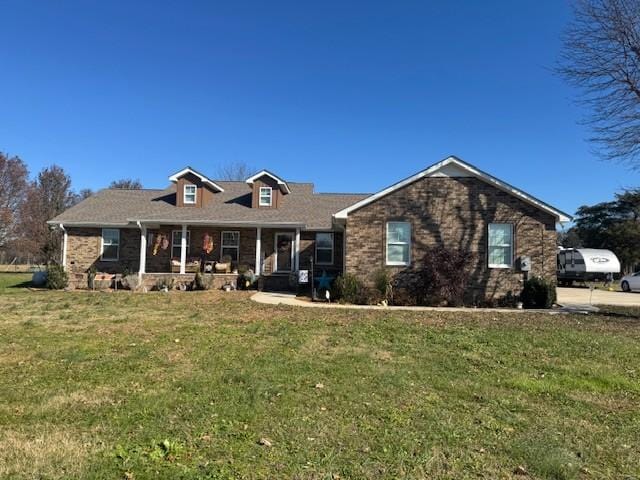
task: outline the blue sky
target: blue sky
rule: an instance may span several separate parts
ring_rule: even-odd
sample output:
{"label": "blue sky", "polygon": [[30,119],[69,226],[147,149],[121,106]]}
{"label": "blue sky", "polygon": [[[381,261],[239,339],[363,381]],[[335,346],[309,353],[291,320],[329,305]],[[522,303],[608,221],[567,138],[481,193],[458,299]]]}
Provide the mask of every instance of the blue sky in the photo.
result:
{"label": "blue sky", "polygon": [[571,14],[567,3],[557,0],[535,1],[271,2],[45,1],[1,0],[0,59],[0,150],[23,157],[33,173],[52,162],[62,166],[71,174],[75,188],[99,188],[120,177],[140,178],[146,187],[164,187],[170,174],[188,164],[212,176],[220,164],[236,161],[271,170],[291,181],[315,181],[317,191],[374,192],[452,153],[572,214],[578,206],[610,199],[618,188],[640,185],[640,175],[618,165],[602,162],[591,152],[586,129],[578,124],[583,112],[574,102],[574,92],[551,72],[561,47],[559,37]]}

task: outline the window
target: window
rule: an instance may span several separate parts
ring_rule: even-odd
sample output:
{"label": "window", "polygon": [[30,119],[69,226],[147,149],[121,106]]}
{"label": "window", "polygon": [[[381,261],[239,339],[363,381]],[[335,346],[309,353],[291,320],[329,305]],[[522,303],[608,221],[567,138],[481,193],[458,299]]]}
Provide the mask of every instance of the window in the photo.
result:
{"label": "window", "polygon": [[333,260],[334,238],[333,233],[326,233],[316,233],[315,252],[316,264],[333,264]]}
{"label": "window", "polygon": [[259,194],[259,206],[271,206],[272,204],[272,188],[270,187],[260,187]]}
{"label": "window", "polygon": [[[172,233],[172,258],[181,259],[181,248],[182,230],[173,230]],[[187,230],[186,245],[186,255],[189,255],[190,236],[190,232],[191,231]]]}
{"label": "window", "polygon": [[511,224],[489,224],[488,229],[488,253],[489,251],[488,266],[491,268],[508,268],[512,267],[513,261],[513,229]]}
{"label": "window", "polygon": [[184,204],[195,204],[196,202],[197,190],[197,186],[195,185],[190,185],[186,184],[188,185],[184,185]]}
{"label": "window", "polygon": [[386,265],[410,265],[411,234],[411,227],[409,222],[388,222],[386,230]]}
{"label": "window", "polygon": [[101,260],[106,261],[117,261],[119,258],[120,230],[118,229],[102,229],[102,237]]}
{"label": "window", "polygon": [[224,256],[229,255],[234,262],[238,262],[239,258],[239,231],[222,231],[221,252],[221,261]]}

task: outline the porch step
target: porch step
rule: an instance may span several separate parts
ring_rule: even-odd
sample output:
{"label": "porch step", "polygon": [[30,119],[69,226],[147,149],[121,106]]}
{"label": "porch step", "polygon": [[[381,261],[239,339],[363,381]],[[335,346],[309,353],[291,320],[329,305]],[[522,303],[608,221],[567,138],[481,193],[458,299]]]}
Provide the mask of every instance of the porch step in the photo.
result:
{"label": "porch step", "polygon": [[287,291],[296,292],[297,286],[290,281],[290,274],[272,274],[270,275],[265,275],[261,276],[260,281],[260,285],[262,290],[267,291]]}

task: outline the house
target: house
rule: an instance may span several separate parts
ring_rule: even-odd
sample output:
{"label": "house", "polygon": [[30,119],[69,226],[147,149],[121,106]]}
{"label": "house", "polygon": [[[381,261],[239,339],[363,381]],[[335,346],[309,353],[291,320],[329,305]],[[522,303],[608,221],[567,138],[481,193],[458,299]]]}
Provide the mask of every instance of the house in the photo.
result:
{"label": "house", "polygon": [[430,246],[441,245],[464,249],[470,253],[471,281],[469,287],[475,298],[497,298],[520,291],[524,274],[520,260],[526,257],[530,260],[530,274],[556,279],[556,223],[571,220],[567,214],[455,157],[449,157],[375,194],[317,194],[312,184],[291,182],[267,170],[262,170],[244,181],[218,181],[188,167],[170,176],[170,187],[158,190],[103,190],[50,220],[49,224],[64,231],[62,263],[76,286],[86,285],[86,274],[91,267],[104,272],[137,272],[146,285],[151,286],[159,279],[171,275],[180,281],[189,282],[197,271],[212,272],[214,287],[236,279],[238,267],[250,268],[260,277],[264,288],[280,289],[289,287],[293,272],[310,268],[312,261],[316,271],[331,276],[350,272],[369,282],[375,270],[386,266],[398,279],[419,269],[422,256]]}

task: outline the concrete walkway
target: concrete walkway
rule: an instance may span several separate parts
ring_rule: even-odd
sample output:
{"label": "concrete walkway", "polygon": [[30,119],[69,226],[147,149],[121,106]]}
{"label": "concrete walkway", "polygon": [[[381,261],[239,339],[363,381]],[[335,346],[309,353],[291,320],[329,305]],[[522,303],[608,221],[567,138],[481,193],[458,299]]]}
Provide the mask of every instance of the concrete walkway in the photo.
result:
{"label": "concrete walkway", "polygon": [[568,306],[564,308],[555,309],[537,310],[531,309],[527,310],[504,308],[480,308],[458,307],[437,307],[415,306],[386,306],[388,307],[373,305],[345,305],[338,303],[312,302],[307,299],[298,298],[295,294],[289,293],[267,292],[256,292],[250,299],[256,302],[273,305],[285,305],[314,308],[354,309],[371,310],[396,311],[426,312],[430,311],[453,312],[490,312],[507,313],[538,312],[550,314],[567,313],[591,313],[599,311],[598,307],[594,307],[587,305],[582,305]]}
{"label": "concrete walkway", "polygon": [[287,305],[305,307],[320,308],[354,309],[373,310],[396,311],[415,311],[472,312],[476,311],[495,312],[522,312],[524,310],[500,308],[492,308],[480,309],[464,307],[436,307],[414,306],[393,306],[365,305],[346,305],[338,303],[312,302],[310,300],[298,298],[295,294],[275,292],[257,292],[250,298],[255,302],[274,305]]}
{"label": "concrete walkway", "polygon": [[573,287],[569,288],[563,287],[557,287],[557,303],[564,305],[604,305],[627,306],[640,306],[640,293],[635,292],[631,293],[614,291],[596,290],[591,291],[586,287]]}

